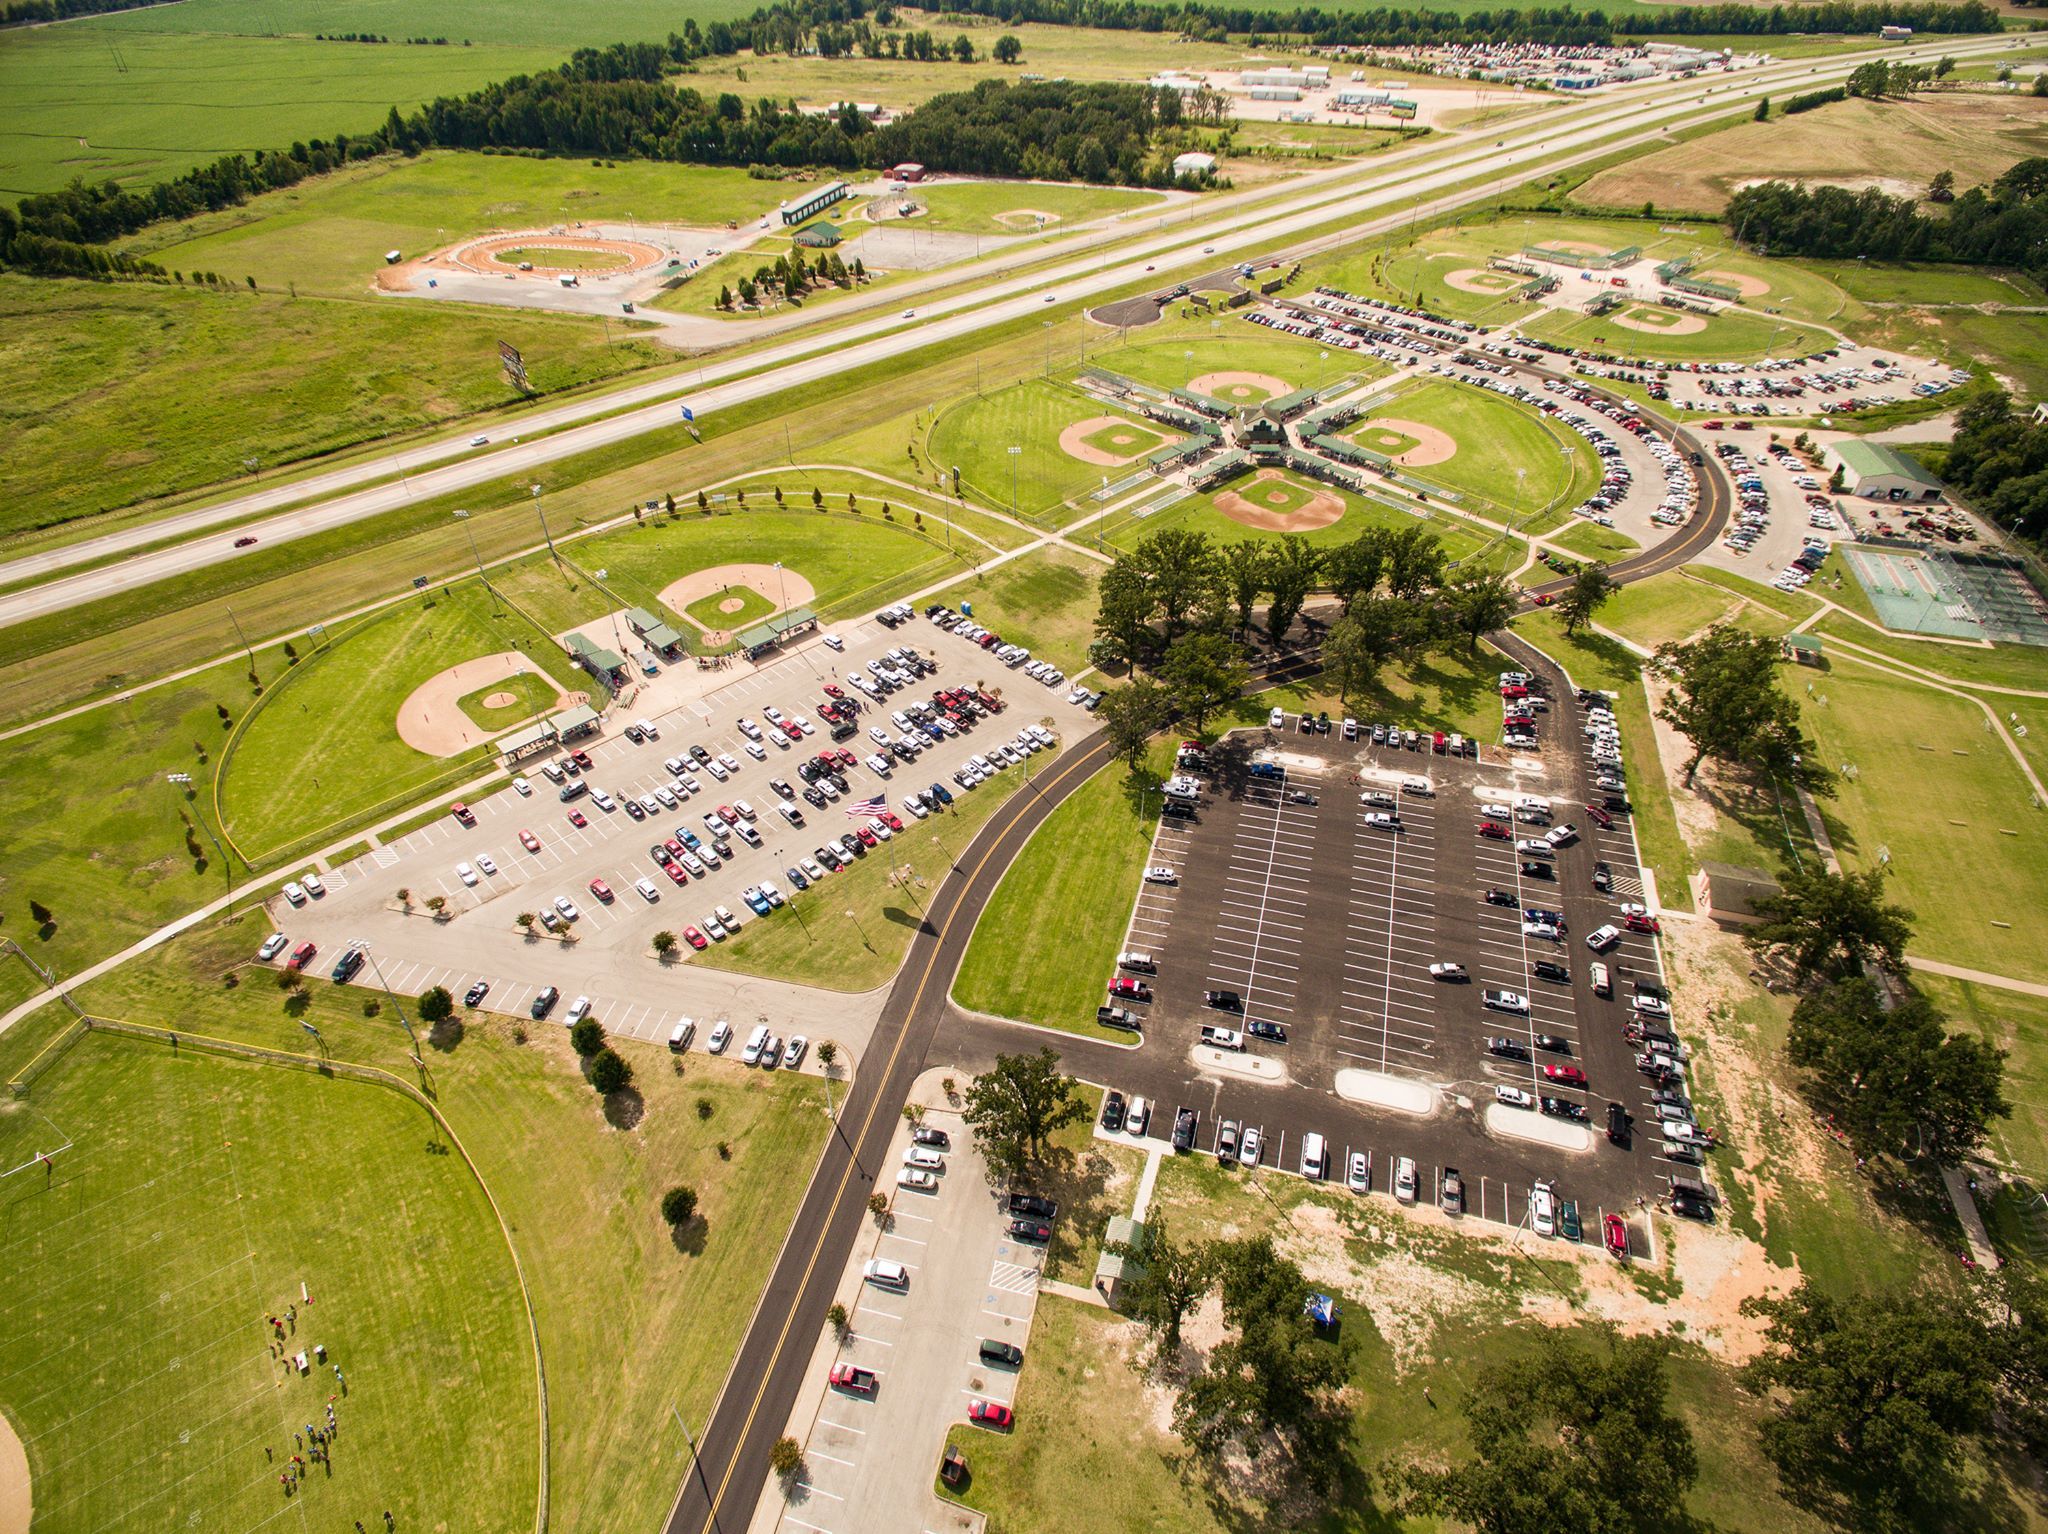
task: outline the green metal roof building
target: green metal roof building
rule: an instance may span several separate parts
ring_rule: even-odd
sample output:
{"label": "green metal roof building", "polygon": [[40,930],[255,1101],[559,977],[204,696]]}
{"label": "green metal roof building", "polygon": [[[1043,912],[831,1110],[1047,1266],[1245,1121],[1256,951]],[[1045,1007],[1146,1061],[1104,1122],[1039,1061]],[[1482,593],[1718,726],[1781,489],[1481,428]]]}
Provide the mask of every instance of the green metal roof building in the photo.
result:
{"label": "green metal roof building", "polygon": [[1826,454],[1842,469],[1844,491],[1864,499],[1897,501],[1938,499],[1943,493],[1942,482],[1911,457],[1887,445],[1859,440],[1844,440],[1827,447]]}

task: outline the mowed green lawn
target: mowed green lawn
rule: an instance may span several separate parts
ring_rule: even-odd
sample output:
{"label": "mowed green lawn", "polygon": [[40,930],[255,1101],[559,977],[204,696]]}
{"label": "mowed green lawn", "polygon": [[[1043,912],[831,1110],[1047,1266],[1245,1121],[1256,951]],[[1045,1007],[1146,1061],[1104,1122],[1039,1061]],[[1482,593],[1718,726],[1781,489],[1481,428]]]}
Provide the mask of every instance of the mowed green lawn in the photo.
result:
{"label": "mowed green lawn", "polygon": [[[1088,647],[1094,637],[1097,587],[1104,563],[1061,547],[1034,550],[940,591],[936,599],[957,607],[970,603],[977,621],[1032,651],[1035,659],[1049,660],[1071,675],[1085,667]],[[1003,683],[1000,664],[991,664],[991,680],[1027,707],[1036,707],[1035,683],[1019,675],[1014,683]]]}
{"label": "mowed green lawn", "polygon": [[[570,0],[545,8],[508,8],[491,0],[450,0],[432,11],[433,33],[460,42],[521,44],[557,49],[564,57],[571,49],[619,40],[660,41],[681,25],[674,7],[659,0]],[[415,36],[425,20],[402,0],[320,0],[312,6],[299,0],[188,0],[155,16],[146,12],[105,19],[108,23],[141,31],[188,31],[260,36],[358,32]],[[745,0],[694,0],[688,13],[702,22],[734,19],[752,10]]]}
{"label": "mowed green lawn", "polygon": [[[1421,524],[1437,535],[1452,561],[1470,560],[1492,541],[1484,531],[1467,521],[1441,513],[1421,517],[1317,482],[1316,488],[1338,495],[1345,502],[1346,513],[1334,523],[1296,535],[1320,549],[1351,541],[1368,527],[1405,528]],[[1284,535],[1242,523],[1216,507],[1216,495],[1248,491],[1253,481],[1241,476],[1208,493],[1202,493],[1142,519],[1125,515],[1103,524],[1102,539],[1114,549],[1129,549],[1154,532],[1170,528],[1204,532],[1219,544],[1249,539],[1276,540]],[[1518,561],[1522,546],[1519,540],[1505,540],[1502,551],[1512,548]]]}
{"label": "mowed green lawn", "polygon": [[1602,627],[1648,648],[1688,638],[1715,623],[1731,623],[1758,632],[1785,633],[1811,609],[1811,599],[1777,590],[1705,567],[1691,571],[1670,571],[1624,585],[1599,612],[1595,621]]}
{"label": "mowed green lawn", "polygon": [[462,661],[503,651],[521,651],[568,690],[588,687],[589,679],[572,669],[558,647],[508,608],[500,608],[478,583],[472,582],[433,592],[434,603],[408,602],[390,610],[321,652],[310,654],[243,730],[229,763],[221,794],[225,819],[238,844],[251,859],[310,840],[380,806],[395,812],[409,793],[427,794],[462,764],[473,774],[484,771],[492,758],[486,745],[452,758],[419,753],[397,737],[398,709],[421,684]]}
{"label": "mowed green lawn", "polygon": [[1815,696],[1797,690],[1804,721],[1830,768],[1853,767],[1855,776],[1840,783],[1836,799],[1823,805],[1838,855],[1849,868],[1877,867],[1888,849],[1893,899],[1915,911],[1913,953],[2032,982],[2048,980],[2048,955],[2038,940],[2038,912],[2048,908],[2048,860],[2041,855],[2042,812],[2030,806],[2028,782],[1972,703],[1910,683],[1894,681],[1840,658],[1828,676],[1813,680]]}
{"label": "mowed green lawn", "polygon": [[1639,551],[1640,545],[1632,538],[1616,529],[1607,528],[1591,522],[1583,522],[1548,541],[1575,554],[1609,564]]}
{"label": "mowed green lawn", "polygon": [[1100,354],[1094,365],[1164,390],[1186,388],[1193,379],[1210,373],[1231,371],[1260,373],[1280,379],[1291,390],[1330,383],[1349,376],[1374,377],[1387,371],[1378,361],[1339,350],[1319,348],[1299,338],[1277,334],[1233,317],[1215,319],[1207,338],[1191,334],[1182,343],[1156,342],[1133,344]]}
{"label": "mowed green lawn", "polygon": [[[695,1052],[678,1062],[663,1046],[617,1041],[636,1079],[608,1108],[589,1088],[560,1028],[537,1029],[521,1044],[510,1020],[471,1016],[466,1030],[438,1032],[423,1052],[439,1104],[504,1214],[532,1292],[550,1390],[551,1528],[651,1528],[667,1514],[686,1464],[671,1407],[695,1428],[711,1409],[827,1131],[816,1078],[754,1072]],[[84,993],[95,1013],[188,1029],[201,1016],[213,1032],[296,1053],[309,1041],[268,980],[223,992],[218,975],[250,952],[268,926],[253,919],[183,937],[107,975]],[[377,1021],[362,1016],[361,991],[318,985],[305,1012],[335,1053],[417,1079],[388,1007]],[[262,1199],[283,1205],[282,1170],[303,1164],[321,1144],[278,1115],[280,1153],[249,1180],[244,1215]],[[402,1221],[413,1191],[404,1184],[384,1190],[402,1234],[428,1263],[445,1264],[452,1245]],[[658,1217],[662,1191],[680,1183],[700,1193],[700,1218],[677,1239]],[[413,1286],[446,1297],[458,1325],[473,1297],[439,1264]],[[515,1517],[444,1520],[447,1529],[532,1527],[531,1480]],[[425,1129],[401,1137],[393,1154],[426,1145]],[[366,1503],[360,1514],[372,1529],[381,1503]],[[219,1261],[248,1249],[232,1239]],[[531,1382],[531,1345],[519,1361]],[[446,1392],[422,1387],[431,1406]]]}
{"label": "mowed green lawn", "polygon": [[953,985],[952,997],[963,1007],[1098,1038],[1135,1044],[1136,1035],[1099,1026],[1094,1020],[1128,925],[1159,813],[1158,781],[1171,766],[1173,746],[1162,741],[1152,747],[1146,768],[1134,778],[1120,762],[1100,768],[1044,821],[1004,876],[976,928]]}
{"label": "mowed green lawn", "polygon": [[[327,28],[300,9],[287,30],[306,34],[295,38],[255,35],[273,28],[231,28],[241,35],[217,36],[182,30],[170,17],[190,23],[203,4],[156,8],[109,27],[106,20],[14,30],[0,44],[0,192],[13,196],[56,190],[76,178],[145,186],[230,154],[283,147],[297,141],[367,133],[381,125],[394,105],[406,113],[437,96],[460,94],[519,73],[533,73],[561,62],[574,45],[447,47],[321,43],[310,35]],[[409,36],[444,19],[388,5],[381,24],[355,29]]]}
{"label": "mowed green lawn", "polygon": [[1834,338],[1826,332],[1746,309],[1728,308],[1706,320],[1705,330],[1685,335],[1647,332],[1614,324],[1614,315],[1598,317],[1555,310],[1528,323],[1524,332],[1532,337],[1565,346],[1602,351],[1623,357],[1663,361],[1752,361],[1772,357],[1803,357],[1834,346]]}
{"label": "mowed green lawn", "polygon": [[1036,227],[1026,212],[1051,215],[1044,227],[1050,231],[1089,220],[1165,206],[1161,194],[1134,189],[1084,185],[1057,185],[999,182],[949,183],[913,188],[911,195],[926,207],[927,213],[914,221],[918,227],[992,235],[1033,233]]}
{"label": "mowed green lawn", "polygon": [[676,165],[663,162],[536,158],[438,151],[411,158],[389,156],[306,181],[235,208],[153,228],[126,247],[172,269],[221,271],[237,280],[250,273],[264,286],[346,297],[369,297],[390,248],[414,258],[484,231],[545,228],[574,223],[669,223],[712,227],[750,218],[775,205],[775,184],[750,178],[743,169]]}
{"label": "mowed green lawn", "polygon": [[[0,1297],[0,1403],[28,1446],[38,1529],[97,1533],[188,1528],[251,1529],[281,1517],[294,1527],[346,1529],[391,1508],[401,1528],[518,1528],[532,1524],[537,1495],[538,1407],[533,1347],[507,1242],[468,1166],[436,1149],[440,1138],[426,1111],[391,1089],[104,1034],[88,1036],[39,1080],[30,1099],[0,1109],[0,1157],[10,1169],[61,1134],[74,1142],[48,1176],[35,1168],[0,1182],[0,1254],[11,1280]],[[278,1478],[297,1452],[293,1431],[320,1422],[333,1396],[340,1434],[329,1467],[312,1463],[288,1500]],[[289,1351],[325,1346],[330,1362],[302,1374],[268,1351],[266,1317],[298,1306]]]}
{"label": "mowed green lawn", "polygon": [[0,274],[0,368],[38,384],[0,401],[0,424],[11,449],[0,460],[0,534],[48,525],[245,476],[251,461],[264,470],[519,401],[501,370],[495,343],[500,337],[522,348],[536,390],[555,391],[667,360],[652,343],[623,337],[610,346],[597,320],[505,310],[484,317],[471,310],[399,303],[353,303],[246,291],[239,269],[224,271],[239,291],[162,284],[104,284]]}
{"label": "mowed green lawn", "polygon": [[1445,380],[1432,380],[1374,407],[1368,419],[1404,420],[1440,428],[1457,444],[1456,454],[1440,463],[1401,471],[1408,477],[1457,491],[1461,508],[1498,520],[1514,520],[1580,500],[1600,482],[1599,461],[1583,438],[1535,412],[1492,393]]}
{"label": "mowed green lawn", "polygon": [[[1044,525],[1058,525],[1069,519],[1062,503],[1098,486],[1106,470],[1069,455],[1058,445],[1061,431],[1084,420],[1115,413],[1094,397],[1041,379],[1032,379],[955,403],[940,416],[929,436],[929,455],[943,471],[958,466],[965,489],[983,503]],[[1130,471],[1108,471],[1112,479]]]}

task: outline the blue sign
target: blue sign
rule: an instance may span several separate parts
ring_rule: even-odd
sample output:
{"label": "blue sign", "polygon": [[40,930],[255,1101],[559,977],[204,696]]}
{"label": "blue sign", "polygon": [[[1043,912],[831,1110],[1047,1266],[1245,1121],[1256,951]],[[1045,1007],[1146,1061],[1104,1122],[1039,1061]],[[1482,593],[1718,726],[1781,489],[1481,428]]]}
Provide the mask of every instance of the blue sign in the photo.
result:
{"label": "blue sign", "polygon": [[686,422],[690,422],[694,421],[694,414],[691,408],[686,404],[681,406],[681,411],[682,417]]}

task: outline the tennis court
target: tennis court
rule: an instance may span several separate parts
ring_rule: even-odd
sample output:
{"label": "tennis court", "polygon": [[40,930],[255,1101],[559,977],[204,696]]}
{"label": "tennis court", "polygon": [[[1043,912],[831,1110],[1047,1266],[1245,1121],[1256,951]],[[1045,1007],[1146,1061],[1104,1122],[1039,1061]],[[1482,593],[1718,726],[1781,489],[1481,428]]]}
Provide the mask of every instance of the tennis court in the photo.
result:
{"label": "tennis court", "polygon": [[1982,638],[1987,637],[1980,619],[1949,572],[1928,558],[1844,545],[1843,557],[1869,598],[1880,621],[1891,630],[1951,637]]}

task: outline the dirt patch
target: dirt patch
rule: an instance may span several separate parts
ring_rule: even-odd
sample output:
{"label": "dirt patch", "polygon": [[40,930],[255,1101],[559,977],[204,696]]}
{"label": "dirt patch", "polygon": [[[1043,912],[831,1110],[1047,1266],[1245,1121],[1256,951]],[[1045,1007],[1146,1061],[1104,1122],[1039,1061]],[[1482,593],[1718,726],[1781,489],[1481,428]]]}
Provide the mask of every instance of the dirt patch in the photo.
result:
{"label": "dirt patch", "polygon": [[1011,210],[993,215],[994,221],[1007,228],[1017,230],[1031,230],[1049,226],[1061,222],[1061,216],[1039,210],[1025,208]]}
{"label": "dirt patch", "polygon": [[515,706],[519,701],[518,696],[512,692],[500,690],[488,694],[480,701],[483,707],[489,709],[501,709]]}
{"label": "dirt patch", "polygon": [[1702,332],[1708,327],[1705,316],[1671,311],[1668,321],[1657,320],[1643,319],[1625,311],[1605,317],[1611,322],[1623,328],[1639,332],[1666,336],[1687,335]]}
{"label": "dirt patch", "polygon": [[662,603],[678,614],[697,601],[719,594],[734,586],[748,586],[772,603],[779,603],[776,612],[813,604],[817,596],[811,582],[793,570],[760,563],[732,563],[693,572],[670,583],[659,594]]}
{"label": "dirt patch", "polygon": [[[517,652],[500,652],[460,663],[423,682],[400,704],[395,723],[400,738],[413,749],[435,757],[452,757],[503,734],[503,729],[485,729],[469,719],[459,706],[460,699],[488,684],[523,674],[540,675],[531,658]],[[586,699],[580,694],[558,692],[552,708],[560,709]],[[497,693],[509,703],[518,702],[516,694]]]}
{"label": "dirt patch", "polygon": [[[1107,429],[1128,426],[1127,422],[1121,417],[1097,416],[1067,426],[1060,434],[1059,445],[1062,451],[1081,462],[1104,467],[1122,467],[1143,456],[1144,449],[1122,456],[1104,451],[1085,439]],[[1138,440],[1134,436],[1125,440]]]}
{"label": "dirt patch", "polygon": [[32,1492],[29,1464],[23,1443],[4,1414],[0,1414],[0,1534],[28,1534],[32,1513]]}
{"label": "dirt patch", "polygon": [[1444,282],[1454,290],[1482,296],[1497,296],[1512,289],[1528,279],[1510,274],[1480,269],[1457,269],[1444,275]]}
{"label": "dirt patch", "polygon": [[743,598],[734,597],[722,600],[718,605],[718,610],[723,613],[736,613],[742,611],[746,605]]}
{"label": "dirt patch", "polygon": [[[1283,532],[1307,531],[1331,525],[1343,516],[1345,508],[1342,499],[1333,492],[1317,489],[1303,505],[1292,511],[1277,511],[1256,505],[1243,493],[1231,491],[1216,495],[1214,503],[1217,509],[1233,520],[1256,529]],[[1251,483],[1254,487],[1262,480],[1280,479],[1284,477],[1278,470],[1266,469],[1258,472]]]}
{"label": "dirt patch", "polygon": [[1455,456],[1458,450],[1457,441],[1442,429],[1403,419],[1375,416],[1362,423],[1354,432],[1354,436],[1363,431],[1380,430],[1398,433],[1414,440],[1416,445],[1393,459],[1394,464],[1406,467],[1424,467],[1441,463]]}
{"label": "dirt patch", "polygon": [[1771,285],[1764,280],[1739,273],[1716,270],[1700,274],[1703,280],[1736,289],[1746,299],[1763,297],[1772,291]]}
{"label": "dirt patch", "polygon": [[1240,371],[1219,371],[1200,375],[1189,381],[1188,388],[1193,392],[1224,400],[1252,398],[1251,390],[1263,390],[1265,398],[1273,398],[1293,392],[1291,385],[1271,375]]}

